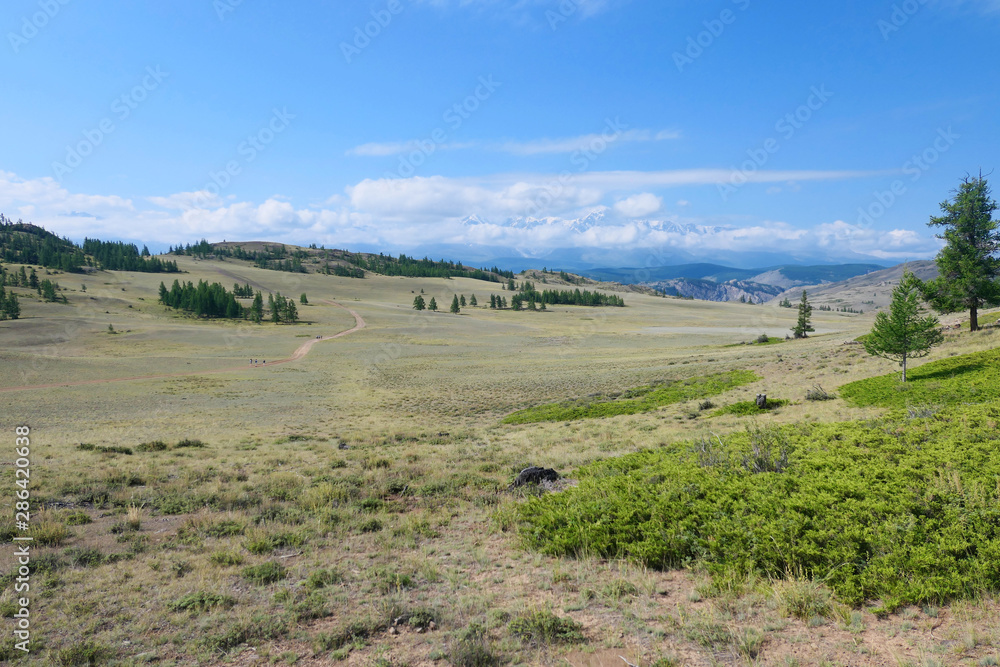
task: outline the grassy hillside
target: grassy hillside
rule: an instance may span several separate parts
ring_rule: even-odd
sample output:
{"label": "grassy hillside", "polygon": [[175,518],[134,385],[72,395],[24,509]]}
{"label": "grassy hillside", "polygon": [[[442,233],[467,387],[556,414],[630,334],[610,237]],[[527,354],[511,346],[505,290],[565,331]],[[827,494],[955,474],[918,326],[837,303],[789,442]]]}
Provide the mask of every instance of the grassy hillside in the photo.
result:
{"label": "grassy hillside", "polygon": [[[885,408],[803,400],[817,383],[840,396],[842,385],[896,371],[892,363],[867,357],[852,340],[870,328],[871,317],[815,312],[816,337],[774,345],[734,345],[766,335],[783,339],[794,323],[795,311],[773,307],[684,301],[630,293],[627,308],[552,307],[543,314],[465,308],[460,315],[413,311],[415,293],[449,304],[454,293],[488,302],[489,284],[467,278],[348,277],[268,271],[244,262],[176,257],[187,278],[310,297],[297,326],[194,320],[156,303],[160,275],[122,272],[59,279],[69,303],[46,303],[21,287],[22,320],[0,322],[0,379],[5,431],[31,426],[32,628],[39,642],[28,657],[15,652],[10,636],[0,640],[0,660],[23,665],[100,664],[620,664],[622,655],[632,664],[782,663],[794,654],[801,664],[897,664],[933,655],[942,664],[975,664],[995,655],[997,605],[988,592],[986,513],[979,509],[992,467],[990,402],[959,412],[885,418]],[[662,468],[714,491],[694,505],[718,544],[745,545],[743,560],[694,558],[684,570],[654,569],[634,560],[583,553],[571,558],[525,549],[518,525],[520,508],[580,496],[604,475],[608,502],[623,497],[615,479],[642,497],[675,489],[664,471],[632,477],[621,467],[676,452],[680,457]],[[785,433],[794,446],[787,473],[749,473],[744,468],[747,416],[700,410],[709,387],[683,381],[744,369],[758,378],[710,399],[720,407],[742,403],[762,392],[792,402],[757,418],[763,433]],[[820,579],[822,558],[811,545],[828,528],[840,554],[862,553],[857,532],[823,513],[821,501],[836,492],[870,518],[871,545],[883,547],[894,529],[915,549],[909,556],[886,552],[871,562],[885,569]],[[611,402],[641,400],[671,386],[700,388],[652,411],[569,421],[505,424],[503,418],[519,410],[593,394]],[[879,617],[853,594],[885,596],[880,603],[916,599],[901,568],[924,557],[951,558],[947,576],[927,585],[944,599]],[[991,334],[951,331],[929,362],[992,348]],[[551,494],[538,489],[507,490],[516,473],[531,464],[554,468],[563,476]],[[768,556],[765,541],[772,536],[804,570],[735,577]],[[14,467],[3,466],[1,501],[14,503]],[[333,303],[351,307],[368,326],[346,337],[317,341],[356,326],[351,314]],[[841,468],[885,473],[852,487]],[[10,618],[17,602],[9,585],[0,591],[0,609]],[[654,523],[642,522],[636,533],[655,555]],[[690,442],[723,442],[701,450],[709,466],[694,465]],[[11,549],[0,551],[0,575],[18,566]],[[316,341],[307,356],[273,367],[308,341]],[[958,474],[932,483],[924,474],[933,467]],[[769,515],[745,511],[765,499],[776,503]],[[943,538],[918,549],[916,529]],[[725,499],[743,515],[710,512]],[[19,533],[9,514],[0,524],[7,538]],[[802,502],[783,507],[783,487]],[[812,512],[814,525],[794,541]],[[541,530],[532,539],[564,538]],[[635,387],[654,389],[626,398]]]}

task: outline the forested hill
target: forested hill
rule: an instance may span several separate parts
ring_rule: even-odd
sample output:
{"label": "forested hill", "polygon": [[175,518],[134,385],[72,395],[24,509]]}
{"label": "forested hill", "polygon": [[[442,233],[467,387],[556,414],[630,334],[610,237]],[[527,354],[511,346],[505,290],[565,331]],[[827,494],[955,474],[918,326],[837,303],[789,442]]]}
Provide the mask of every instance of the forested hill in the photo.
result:
{"label": "forested hill", "polygon": [[311,245],[307,248],[276,243],[258,242],[233,242],[211,243],[203,238],[199,243],[170,247],[169,254],[188,255],[204,258],[231,258],[251,262],[260,268],[301,273],[315,272],[355,278],[364,278],[366,272],[389,276],[422,277],[464,277],[491,282],[501,283],[513,278],[515,274],[511,271],[498,268],[479,268],[468,266],[460,262],[427,258],[419,259],[402,254],[394,255],[354,252]]}
{"label": "forested hill", "polygon": [[174,273],[179,272],[176,262],[163,260],[152,256],[147,248],[140,250],[133,244],[86,239],[82,248],[66,238],[61,238],[39,226],[21,221],[14,222],[0,213],[0,261],[11,263],[29,264],[69,272],[81,272],[88,268],[157,273]]}

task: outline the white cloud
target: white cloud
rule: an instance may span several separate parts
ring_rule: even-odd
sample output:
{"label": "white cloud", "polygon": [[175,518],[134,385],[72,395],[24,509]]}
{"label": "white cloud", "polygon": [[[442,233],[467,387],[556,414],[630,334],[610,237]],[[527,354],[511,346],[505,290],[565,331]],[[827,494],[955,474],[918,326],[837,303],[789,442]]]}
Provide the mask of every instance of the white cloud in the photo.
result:
{"label": "white cloud", "polygon": [[[86,236],[165,244],[195,241],[203,237],[213,240],[265,240],[298,244],[323,243],[336,248],[361,244],[406,247],[426,243],[489,244],[538,250],[572,247],[595,250],[665,248],[709,257],[714,252],[780,251],[805,254],[899,260],[932,256],[940,244],[932,236],[905,229],[881,230],[856,226],[839,220],[804,229],[784,223],[763,221],[740,226],[699,224],[698,220],[662,215],[663,197],[641,189],[646,183],[695,186],[728,177],[729,171],[696,170],[679,172],[610,172],[579,175],[565,182],[551,175],[504,175],[480,179],[456,179],[439,176],[404,179],[368,179],[316,206],[299,207],[277,195],[257,204],[193,191],[147,197],[138,205],[122,197],[73,193],[49,178],[30,180],[0,171],[0,210],[78,240]],[[796,178],[845,178],[856,172],[796,172]],[[759,182],[787,181],[790,173],[768,174],[758,173]],[[472,225],[464,220],[475,213],[481,221]]]}
{"label": "white cloud", "polygon": [[663,198],[650,193],[643,193],[618,201],[614,207],[617,212],[626,217],[632,218],[636,218],[649,216],[659,211],[662,208]]}
{"label": "white cloud", "polygon": [[348,156],[371,157],[385,157],[419,151],[426,153],[442,150],[476,149],[493,152],[501,152],[521,156],[530,156],[550,154],[565,154],[579,151],[604,152],[610,145],[635,142],[655,142],[678,139],[682,134],[672,130],[664,130],[654,133],[647,129],[635,129],[608,133],[594,133],[571,137],[553,139],[547,138],[523,141],[485,142],[460,142],[434,143],[431,139],[388,142],[371,142],[354,147],[346,151]]}

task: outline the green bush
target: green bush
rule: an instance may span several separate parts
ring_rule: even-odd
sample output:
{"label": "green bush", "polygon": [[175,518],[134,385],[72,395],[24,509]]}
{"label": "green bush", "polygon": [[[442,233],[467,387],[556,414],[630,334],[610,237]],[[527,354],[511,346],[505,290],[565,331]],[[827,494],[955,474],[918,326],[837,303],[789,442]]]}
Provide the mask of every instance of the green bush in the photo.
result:
{"label": "green bush", "polygon": [[57,664],[64,667],[82,667],[105,664],[114,656],[114,652],[111,648],[90,640],[85,640],[57,652],[56,659]]}
{"label": "green bush", "polygon": [[732,404],[719,409],[712,413],[711,416],[720,416],[730,414],[740,416],[749,416],[753,415],[764,414],[774,409],[788,405],[790,401],[786,399],[775,399],[767,398],[766,408],[759,408],[755,401],[744,401]]}
{"label": "green bush", "polygon": [[241,575],[250,582],[260,585],[267,585],[285,579],[287,575],[286,569],[279,563],[273,561],[269,561],[261,564],[244,568]]}
{"label": "green bush", "polygon": [[143,452],[153,452],[164,451],[168,449],[168,445],[162,441],[150,441],[152,442],[141,443],[136,447],[136,451]]}
{"label": "green bush", "polygon": [[198,591],[186,595],[168,605],[168,608],[172,611],[206,611],[217,607],[225,609],[233,608],[237,600],[228,595]]}
{"label": "green bush", "polygon": [[537,646],[565,643],[578,643],[584,640],[582,632],[583,626],[570,618],[562,618],[546,610],[536,610],[520,614],[511,621],[508,628],[512,635],[528,643]]}
{"label": "green bush", "polygon": [[634,560],[654,568],[674,568],[701,562],[716,577],[756,574],[781,579],[787,571],[825,582],[843,602],[856,605],[879,598],[887,610],[906,604],[936,604],[1000,589],[1000,431],[1000,404],[951,407],[925,420],[911,420],[903,413],[871,422],[795,425],[770,436],[770,461],[786,461],[778,472],[754,472],[753,430],[712,442],[710,456],[683,442],[596,463],[577,470],[578,486],[523,502],[517,509],[520,533],[529,546],[554,556],[591,555]]}
{"label": "green bush", "polygon": [[863,407],[874,406],[894,408],[902,408],[915,404],[945,404],[982,403],[1000,398],[1000,375],[996,371],[1000,361],[1000,348],[938,360],[907,371],[907,383],[901,383],[899,374],[894,373],[849,383],[840,388],[840,395],[851,404]]}
{"label": "green bush", "polygon": [[509,424],[523,424],[547,421],[559,421],[627,415],[651,411],[663,406],[713,396],[760,379],[753,371],[736,370],[718,374],[691,378],[680,381],[666,382],[656,386],[647,386],[629,390],[618,400],[603,400],[593,399],[547,404],[519,411],[507,416],[502,422]]}

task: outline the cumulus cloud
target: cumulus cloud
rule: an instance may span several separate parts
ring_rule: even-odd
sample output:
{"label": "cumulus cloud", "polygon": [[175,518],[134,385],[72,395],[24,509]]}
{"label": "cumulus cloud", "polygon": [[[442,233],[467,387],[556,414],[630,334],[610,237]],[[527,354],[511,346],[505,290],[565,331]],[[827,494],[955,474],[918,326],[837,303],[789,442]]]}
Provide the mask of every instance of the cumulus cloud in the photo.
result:
{"label": "cumulus cloud", "polygon": [[659,211],[662,207],[663,202],[662,198],[650,193],[643,193],[618,201],[614,207],[617,212],[626,217],[632,218],[636,218],[649,216]]}
{"label": "cumulus cloud", "polygon": [[[853,256],[895,261],[930,256],[940,247],[937,239],[906,229],[879,230],[838,220],[803,229],[783,222],[763,221],[737,226],[664,215],[662,196],[639,189],[644,184],[703,185],[728,176],[726,171],[699,170],[683,172],[593,173],[566,179],[550,175],[515,175],[459,179],[438,176],[403,179],[366,179],[318,205],[301,207],[277,195],[258,203],[196,191],[151,196],[137,202],[112,195],[91,195],[69,191],[50,178],[26,179],[0,171],[0,210],[75,239],[93,236],[167,245],[198,240],[266,240],[298,244],[322,243],[337,248],[362,244],[404,248],[429,243],[490,245],[541,250],[571,247],[599,251],[611,249],[674,249],[705,257],[714,252],[781,251],[841,258]],[[762,172],[756,176],[762,182],[785,181],[789,174],[769,175]],[[840,178],[844,172],[810,172],[816,178]]]}

